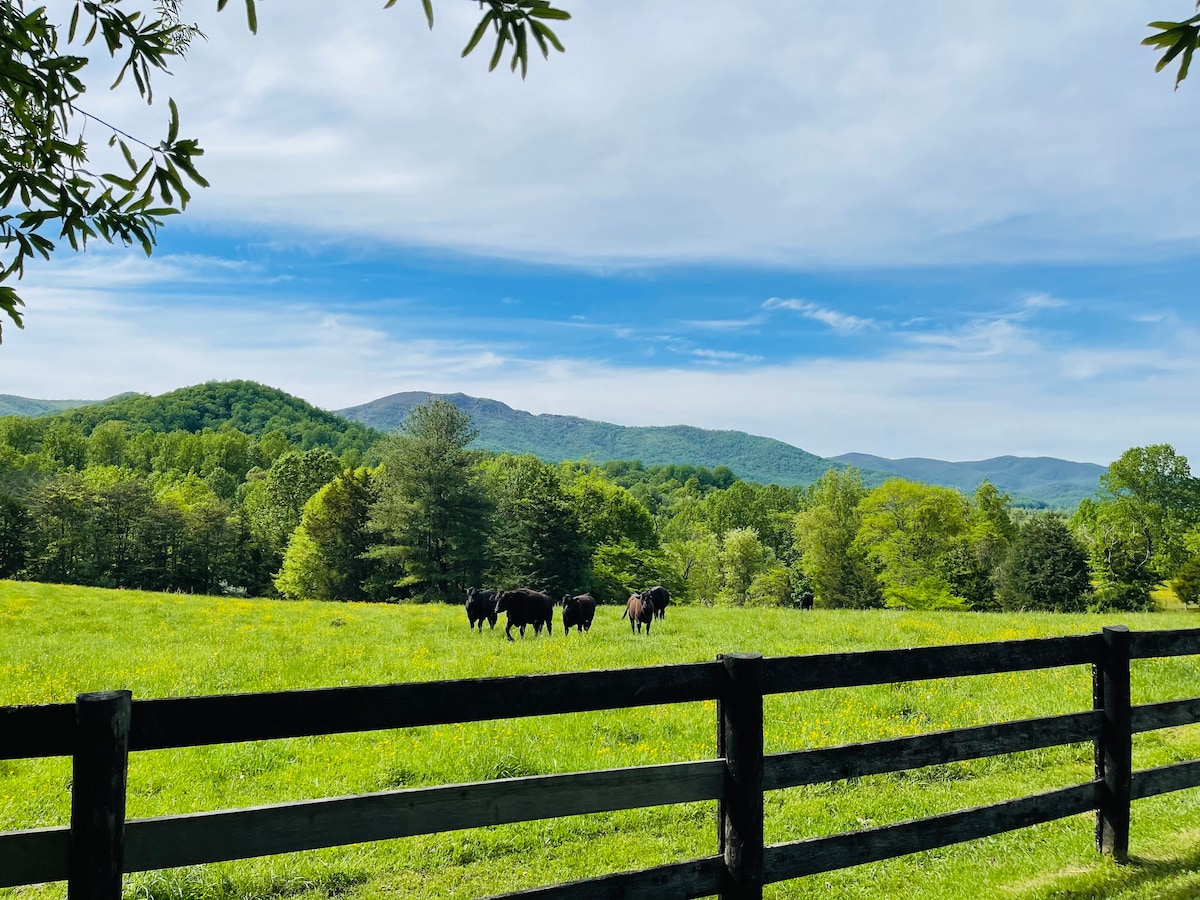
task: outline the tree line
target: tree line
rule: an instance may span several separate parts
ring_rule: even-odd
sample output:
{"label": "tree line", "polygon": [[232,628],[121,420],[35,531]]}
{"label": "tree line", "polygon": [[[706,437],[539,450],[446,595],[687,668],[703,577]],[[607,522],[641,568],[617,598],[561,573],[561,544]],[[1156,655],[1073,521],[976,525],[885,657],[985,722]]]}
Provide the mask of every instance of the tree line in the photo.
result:
{"label": "tree line", "polygon": [[257,436],[207,420],[199,431],[155,430],[114,419],[95,421],[84,415],[0,418],[0,576],[57,583],[324,600],[460,600],[467,586],[535,587],[556,596],[588,590],[604,602],[623,601],[633,589],[660,583],[684,603],[788,606],[812,590],[820,607],[1085,610],[1150,608],[1154,589],[1166,582],[1185,603],[1200,601],[1200,482],[1169,444],[1130,449],[1110,466],[1095,497],[1084,501],[1072,515],[1021,509],[986,481],[969,498],[956,490],[896,478],[869,489],[854,468],[831,469],[808,488],[744,483],[726,467],[646,466],[634,461],[545,463],[535,457],[472,450],[475,433],[467,416],[446,400],[436,399],[411,411],[402,429],[371,444],[305,447],[299,433],[268,429]]}

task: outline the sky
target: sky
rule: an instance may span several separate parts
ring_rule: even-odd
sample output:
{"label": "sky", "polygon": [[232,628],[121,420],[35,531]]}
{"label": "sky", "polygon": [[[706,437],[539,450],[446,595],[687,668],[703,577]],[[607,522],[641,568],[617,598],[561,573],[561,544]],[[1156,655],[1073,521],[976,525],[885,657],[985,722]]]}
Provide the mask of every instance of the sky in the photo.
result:
{"label": "sky", "polygon": [[[241,5],[192,0],[183,9],[206,33],[156,84],[153,107],[97,77],[80,107],[154,143],[164,134],[168,95],[180,105],[183,133],[201,139],[207,188],[161,229],[155,254],[98,245],[31,266],[19,287],[27,303],[25,329],[3,326],[0,393],[43,399],[99,399],[128,390],[156,394],[209,380],[254,379],[334,411],[402,391],[466,392],[535,413],[573,415],[625,425],[684,424],[767,435],[826,457],[848,452],[970,460],[1010,454],[1109,463],[1130,447],[1169,442],[1181,454],[1200,454],[1200,306],[1194,299],[1200,268],[1199,74],[1174,92],[1172,73],[1154,73],[1155,53],[1139,44],[1150,20],[1192,16],[1189,0],[1002,0],[824,3],[633,0],[558,0],[574,17],[555,25],[567,53],[531,59],[527,78],[487,67],[487,48],[459,57],[480,12],[476,3],[435,0],[436,26],[428,31],[419,2],[260,1],[258,35],[249,35]],[[84,132],[103,171],[109,131],[90,122]]]}

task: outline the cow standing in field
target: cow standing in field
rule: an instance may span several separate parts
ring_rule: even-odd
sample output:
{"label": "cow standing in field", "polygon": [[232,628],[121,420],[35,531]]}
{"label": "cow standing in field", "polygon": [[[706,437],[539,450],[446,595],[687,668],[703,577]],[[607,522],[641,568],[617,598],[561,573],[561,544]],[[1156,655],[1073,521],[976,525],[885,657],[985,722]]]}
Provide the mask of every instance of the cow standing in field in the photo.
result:
{"label": "cow standing in field", "polygon": [[649,589],[640,592],[639,596],[644,600],[650,601],[653,605],[656,618],[665,620],[665,610],[670,602],[668,591],[662,585],[657,585]]}
{"label": "cow standing in field", "polygon": [[814,607],[814,594],[810,591],[804,591],[799,598],[799,605],[801,610],[812,610]]}
{"label": "cow standing in field", "polygon": [[485,618],[489,623],[493,631],[498,617],[496,607],[497,592],[493,590],[483,590],[472,587],[467,590],[465,607],[471,629],[474,630],[477,623],[480,633]]}
{"label": "cow standing in field", "polygon": [[552,598],[544,593],[525,588],[498,592],[494,612],[507,612],[507,620],[505,631],[508,641],[514,641],[510,631],[515,624],[524,638],[526,625],[532,625],[536,635],[540,634],[541,628],[545,625],[548,635],[552,633],[553,611],[555,604]]}
{"label": "cow standing in field", "polygon": [[571,627],[576,627],[579,632],[589,631],[593,621],[597,602],[591,593],[574,596],[564,596],[562,601],[563,609],[563,622],[564,634],[569,634]]}
{"label": "cow standing in field", "polygon": [[639,593],[635,593],[628,598],[626,611],[622,615],[622,619],[629,617],[632,633],[635,629],[640,634],[644,622],[646,629],[646,634],[649,635],[651,627],[655,614],[655,610],[653,602]]}

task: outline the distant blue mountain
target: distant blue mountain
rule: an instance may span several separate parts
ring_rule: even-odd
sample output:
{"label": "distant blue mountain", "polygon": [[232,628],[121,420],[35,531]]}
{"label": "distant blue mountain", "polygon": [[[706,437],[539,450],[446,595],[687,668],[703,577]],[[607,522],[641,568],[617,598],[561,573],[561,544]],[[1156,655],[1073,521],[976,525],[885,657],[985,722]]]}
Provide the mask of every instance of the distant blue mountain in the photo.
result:
{"label": "distant blue mountain", "polygon": [[953,462],[922,458],[889,459],[862,453],[850,453],[831,458],[834,462],[926,483],[952,487],[969,494],[985,479],[1017,499],[1042,503],[1053,508],[1073,508],[1082,499],[1094,495],[1106,467],[1091,463],[1072,462],[1055,458],[1003,456],[979,461]]}
{"label": "distant blue mountain", "polygon": [[1095,494],[1103,466],[1046,458],[1001,457],[978,462],[954,463],[928,459],[891,460],[865,454],[849,454],[827,459],[777,440],[734,431],[717,431],[684,426],[627,427],[570,416],[535,414],[514,409],[498,401],[457,394],[437,394],[417,391],[394,394],[362,405],[335,411],[339,415],[386,432],[401,426],[410,409],[435,397],[444,398],[469,415],[479,434],[474,446],[498,452],[529,453],[549,462],[586,458],[598,463],[618,459],[637,459],[647,465],[686,464],[713,467],[723,465],[745,480],[786,485],[809,485],[831,468],[857,467],[871,487],[893,476],[955,488],[969,494],[985,479],[1023,505],[1071,509],[1083,498]]}

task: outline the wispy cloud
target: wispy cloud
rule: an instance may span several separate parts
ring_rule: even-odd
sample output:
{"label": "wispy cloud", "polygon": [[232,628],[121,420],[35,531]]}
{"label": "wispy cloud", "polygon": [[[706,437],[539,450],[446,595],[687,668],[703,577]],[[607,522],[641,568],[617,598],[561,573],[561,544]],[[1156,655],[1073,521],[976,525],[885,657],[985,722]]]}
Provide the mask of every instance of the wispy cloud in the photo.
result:
{"label": "wispy cloud", "polygon": [[1032,333],[1006,318],[988,320],[976,320],[961,328],[948,330],[911,333],[907,336],[908,341],[917,345],[929,347],[940,347],[952,353],[967,356],[1026,356],[1040,352],[1042,348]]}
{"label": "wispy cloud", "polygon": [[747,354],[733,351],[728,351],[709,349],[694,349],[690,351],[692,355],[709,360],[725,362],[757,362],[762,360],[763,356]]}
{"label": "wispy cloud", "polygon": [[736,331],[760,327],[765,321],[765,317],[761,315],[740,319],[706,320],[692,320],[684,323],[691,327],[704,330],[725,331]]}
{"label": "wispy cloud", "polygon": [[1036,293],[1024,297],[1021,302],[1022,307],[1026,310],[1056,309],[1069,306],[1066,300],[1043,293]]}
{"label": "wispy cloud", "polygon": [[860,317],[819,306],[809,301],[797,299],[770,298],[761,305],[767,310],[784,309],[798,312],[802,317],[823,323],[840,334],[848,334],[876,327],[877,323],[873,319]]}

